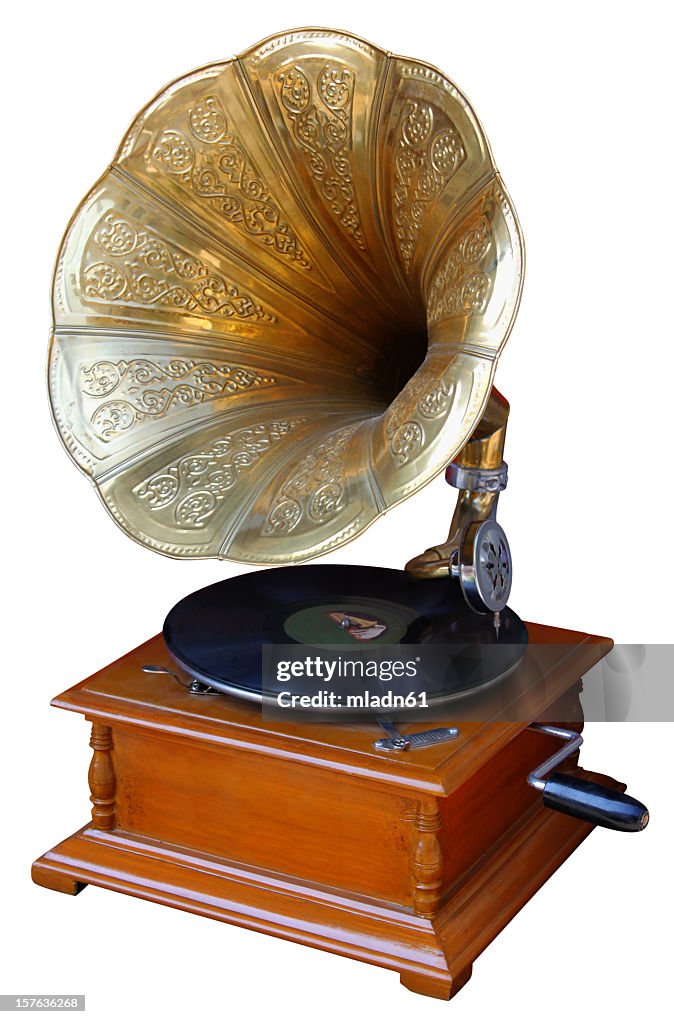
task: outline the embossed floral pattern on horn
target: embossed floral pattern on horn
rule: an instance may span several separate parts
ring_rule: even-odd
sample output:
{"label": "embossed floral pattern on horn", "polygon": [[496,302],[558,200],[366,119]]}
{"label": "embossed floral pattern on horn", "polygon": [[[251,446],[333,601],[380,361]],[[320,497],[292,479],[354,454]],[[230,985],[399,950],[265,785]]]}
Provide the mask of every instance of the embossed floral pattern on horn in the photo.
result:
{"label": "embossed floral pattern on horn", "polygon": [[478,119],[462,92],[426,62],[397,56],[345,32],[310,27],[271,36],[239,56],[212,64],[176,79],[141,109],[118,149],[112,164],[87,193],[66,231],[54,276],[49,385],[54,422],[73,461],[89,476],[116,522],[133,538],[156,551],[179,558],[214,557],[259,564],[280,564],[317,557],[342,545],[439,474],[467,443],[488,401],[496,365],[517,313],[524,269],[521,230]]}

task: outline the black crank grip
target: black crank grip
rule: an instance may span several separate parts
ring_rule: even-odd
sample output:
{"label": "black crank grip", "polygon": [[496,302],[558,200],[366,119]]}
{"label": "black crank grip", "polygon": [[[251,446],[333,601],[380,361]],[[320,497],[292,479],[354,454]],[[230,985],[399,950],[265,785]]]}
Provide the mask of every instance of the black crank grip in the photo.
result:
{"label": "black crank grip", "polygon": [[639,801],[628,795],[616,791],[586,779],[553,771],[547,778],[543,792],[543,802],[545,806],[599,826],[626,832],[637,832],[643,830],[648,823],[649,813],[646,807]]}

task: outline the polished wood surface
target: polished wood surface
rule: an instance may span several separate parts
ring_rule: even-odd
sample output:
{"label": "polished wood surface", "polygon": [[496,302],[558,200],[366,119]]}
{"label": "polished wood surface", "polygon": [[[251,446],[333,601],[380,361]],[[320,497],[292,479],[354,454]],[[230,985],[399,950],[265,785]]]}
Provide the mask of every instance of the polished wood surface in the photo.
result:
{"label": "polished wood surface", "polygon": [[166,677],[142,673],[143,663],[171,663],[159,636],[53,700],[55,705],[84,714],[92,724],[90,781],[92,822],[37,860],[32,872],[36,883],[73,894],[87,882],[326,949],[399,971],[403,984],[418,992],[448,998],[469,978],[473,960],[591,830],[591,826],[543,808],[539,794],[526,784],[526,774],[555,748],[555,740],[525,728],[531,720],[580,722],[579,679],[611,646],[605,638],[529,625],[537,665],[522,665],[513,706],[528,712],[521,720],[461,722],[458,740],[401,754],[376,752],[371,744],[381,733],[375,725],[343,725],[269,721],[256,706],[222,696],[194,696]]}
{"label": "polished wood surface", "polygon": [[[527,623],[530,649],[524,664],[513,675],[509,706],[504,707],[501,691],[470,702],[461,702],[461,735],[450,743],[407,751],[404,758],[392,759],[390,754],[373,750],[372,742],[380,733],[373,725],[316,724],[298,720],[284,722],[271,720],[254,704],[220,696],[195,696],[177,686],[170,678],[142,673],[143,664],[173,665],[161,634],[52,700],[54,706],[83,713],[90,718],[107,719],[172,734],[175,738],[195,738],[211,744],[266,754],[297,763],[307,763],[366,779],[399,783],[401,789],[440,795],[449,795],[532,721],[540,717],[612,648],[612,640],[599,636]],[[447,713],[449,723],[455,720],[451,706]],[[438,722],[414,725],[419,729]]]}

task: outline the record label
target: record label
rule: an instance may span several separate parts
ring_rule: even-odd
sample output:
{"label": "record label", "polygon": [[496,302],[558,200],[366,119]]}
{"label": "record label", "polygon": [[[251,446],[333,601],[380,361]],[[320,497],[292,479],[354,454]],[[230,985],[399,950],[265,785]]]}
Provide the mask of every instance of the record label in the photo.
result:
{"label": "record label", "polygon": [[285,620],[284,629],[289,639],[309,646],[336,647],[361,643],[369,647],[399,642],[406,634],[410,624],[417,616],[417,612],[413,609],[382,601],[365,602],[350,597],[338,602],[314,605],[294,612]]}

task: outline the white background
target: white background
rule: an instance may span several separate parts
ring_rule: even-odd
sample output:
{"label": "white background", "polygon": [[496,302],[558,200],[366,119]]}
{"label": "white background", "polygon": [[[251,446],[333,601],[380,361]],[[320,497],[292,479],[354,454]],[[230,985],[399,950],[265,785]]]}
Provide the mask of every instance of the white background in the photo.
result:
{"label": "white background", "polygon": [[[174,601],[197,588],[241,570],[231,563],[173,562],[131,543],[105,513],[84,477],[72,467],[50,424],[44,381],[51,269],[63,229],[73,209],[111,157],[133,114],[168,80],[201,64],[232,55],[271,32],[314,23],[349,29],[384,47],[437,64],[466,92],[482,120],[521,219],[527,244],[528,272],[521,311],[496,379],[513,406],[506,452],[512,479],[499,510],[516,558],[512,604],[524,618],[610,635],[626,644],[672,641],[671,418],[672,345],[671,226],[671,83],[665,78],[671,37],[665,3],[411,3],[382,6],[351,0],[328,6],[306,2],[231,4],[114,2],[15,4],[4,13],[2,200],[2,543],[5,669],[2,702],[2,892],[0,992],[86,992],[89,1020],[111,1022],[134,1000],[131,1022],[152,1013],[198,1020],[378,1020],[398,1015],[463,1022],[515,1016],[524,1021],[671,1019],[671,725],[588,725],[581,763],[622,779],[652,808],[652,825],[639,837],[596,831],[477,961],[472,980],[450,1006],[405,992],[392,973],[89,887],[77,900],[39,888],[28,881],[31,859],[82,825],[88,816],[88,729],[80,717],[49,708],[49,698],[155,634]],[[410,555],[444,537],[454,495],[438,480],[332,559],[401,567]]]}

